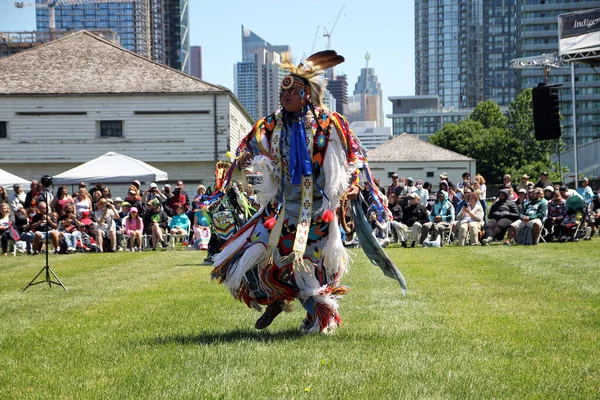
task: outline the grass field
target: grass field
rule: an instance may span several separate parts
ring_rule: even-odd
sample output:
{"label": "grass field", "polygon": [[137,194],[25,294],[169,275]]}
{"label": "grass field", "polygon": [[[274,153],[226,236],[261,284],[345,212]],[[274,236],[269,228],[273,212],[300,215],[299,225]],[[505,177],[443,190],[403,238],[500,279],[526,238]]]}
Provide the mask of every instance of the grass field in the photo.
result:
{"label": "grass field", "polygon": [[600,238],[587,242],[505,247],[388,249],[408,281],[408,296],[402,297],[398,285],[369,264],[361,251],[344,281],[353,290],[340,301],[343,323],[334,336],[301,336],[298,327],[304,314],[298,302],[293,312],[279,316],[268,330],[258,333],[252,326],[260,314],[233,300],[223,287],[209,280],[210,267],[200,265],[205,253],[188,251],[98,254],[51,256],[49,263],[69,289],[39,285],[21,291],[45,263],[42,256],[3,257],[0,261],[0,399],[49,398],[97,398],[280,399],[517,398],[600,398]]}

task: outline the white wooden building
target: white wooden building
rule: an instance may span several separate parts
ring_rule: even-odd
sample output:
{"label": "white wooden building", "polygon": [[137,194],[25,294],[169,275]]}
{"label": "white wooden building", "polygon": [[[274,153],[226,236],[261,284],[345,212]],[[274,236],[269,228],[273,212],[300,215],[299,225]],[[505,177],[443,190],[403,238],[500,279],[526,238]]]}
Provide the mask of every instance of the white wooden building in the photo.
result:
{"label": "white wooden building", "polygon": [[236,148],[240,140],[252,127],[252,120],[239,101],[229,89],[208,83],[139,56],[84,30],[35,48],[0,59],[0,167],[27,179],[37,179],[44,174],[57,174],[110,151],[115,151],[144,161],[168,173],[170,182],[180,179],[193,184],[214,182],[215,161],[225,160],[225,153]]}
{"label": "white wooden building", "polygon": [[446,172],[450,181],[457,183],[461,181],[463,172],[469,172],[473,178],[476,173],[476,160],[471,158],[435,145],[410,134],[404,133],[368,152],[369,165],[375,177],[380,178],[381,184],[387,187],[391,182],[392,173],[397,173],[399,177],[412,177],[415,181],[419,179],[430,182],[437,191],[440,180],[439,175]]}

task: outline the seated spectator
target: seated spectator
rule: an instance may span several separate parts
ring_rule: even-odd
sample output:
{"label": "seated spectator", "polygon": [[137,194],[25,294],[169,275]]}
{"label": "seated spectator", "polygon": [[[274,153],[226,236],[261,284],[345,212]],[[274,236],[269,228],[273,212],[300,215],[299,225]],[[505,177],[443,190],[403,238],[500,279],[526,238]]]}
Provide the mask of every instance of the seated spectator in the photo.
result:
{"label": "seated spectator", "polygon": [[95,187],[89,190],[89,193],[92,200],[95,204],[102,196],[103,198],[103,187],[101,182],[97,182],[99,183],[95,183]]}
{"label": "seated spectator", "polygon": [[522,188],[524,189],[519,189],[517,194],[518,196],[515,202],[516,203],[518,208],[519,208],[519,212],[523,211],[524,205],[528,200],[529,197],[528,192],[526,188]]}
{"label": "seated spectator", "polygon": [[431,211],[428,222],[423,225],[420,238],[420,244],[423,244],[429,234],[431,234],[431,241],[435,241],[438,235],[442,237],[441,244],[443,247],[444,232],[450,229],[451,225],[455,218],[454,208],[448,199],[448,195],[444,190],[439,190],[436,194],[436,201]]}
{"label": "seated spectator", "polygon": [[391,178],[392,180],[391,184],[387,187],[386,195],[388,196],[393,193],[395,193],[395,189],[399,186],[399,179],[397,174],[395,173],[393,173]]}
{"label": "seated spectator", "polygon": [[142,238],[144,230],[144,224],[142,219],[139,215],[138,209],[136,207],[132,207],[129,209],[129,213],[124,219],[123,228],[124,226],[124,232],[129,238],[129,244],[128,251],[141,251],[143,246],[142,245]]}
{"label": "seated spectator", "polygon": [[517,204],[508,197],[510,193],[509,189],[501,189],[496,202],[491,206],[484,235],[485,237],[483,244],[488,245],[494,240],[502,240],[506,232],[512,223],[520,218],[520,213]]}
{"label": "seated spectator", "polygon": [[[510,245],[513,238],[520,233],[525,228],[531,229],[531,244],[536,245],[538,242],[543,222],[547,214],[547,202],[543,197],[543,192],[542,188],[536,188],[531,192],[530,201],[526,203],[519,219],[512,223],[509,229],[505,245]],[[523,243],[528,244],[528,239]]]}
{"label": "seated spectator", "polygon": [[83,212],[88,212],[92,211],[93,205],[92,207],[92,202],[90,196],[85,188],[85,187],[79,189],[76,193],[76,197],[74,200],[76,216],[80,219]]}
{"label": "seated spectator", "polygon": [[9,200],[9,204],[11,209],[11,211],[13,214],[16,212],[19,205],[24,206],[26,198],[26,195],[19,184],[14,184],[13,187],[14,193],[10,196]]}
{"label": "seated spectator", "polygon": [[369,220],[371,227],[373,230],[373,234],[377,239],[379,243],[382,247],[387,247],[390,242],[388,235],[388,216],[386,212],[381,212],[381,218],[377,216],[377,212],[373,211],[369,215]]}
{"label": "seated spectator", "polygon": [[517,192],[518,192],[522,189],[526,189],[526,191],[528,191],[529,177],[530,179],[529,175],[525,174],[523,174],[521,180],[521,181],[517,186]]}
{"label": "seated spectator", "polygon": [[92,199],[93,211],[95,212],[97,209],[97,205],[100,200],[100,199],[104,198],[102,196],[102,191],[100,190],[96,190],[92,195]]}
{"label": "seated spectator", "polygon": [[59,217],[63,215],[63,211],[67,204],[74,204],[74,200],[68,193],[67,189],[65,185],[61,185],[58,189],[56,196],[52,199],[51,204],[51,209],[56,212]]}
{"label": "seated spectator", "polygon": [[[544,223],[544,227],[545,227],[548,233],[546,237],[545,236],[546,240],[557,239],[560,237],[560,226],[562,222],[566,216],[566,202],[561,196],[559,191],[553,191],[553,198],[548,204],[548,208],[547,217]],[[545,190],[550,187],[546,187]]]}
{"label": "seated spectator", "polygon": [[199,198],[200,200],[199,201],[203,201],[206,193],[206,187],[203,185],[198,185],[196,192],[194,195],[193,201],[197,201]]}
{"label": "seated spectator", "polygon": [[547,202],[549,202],[553,199],[554,195],[554,190],[552,186],[545,186],[547,187],[543,188],[543,195]]}
{"label": "seated spectator", "polygon": [[479,237],[483,224],[483,209],[479,201],[479,197],[477,193],[469,192],[466,196],[467,202],[461,209],[456,218],[458,222],[456,229],[458,233],[458,246],[464,246],[466,242],[467,231],[469,236],[469,243],[472,245],[479,245]]}
{"label": "seated spectator", "polygon": [[87,211],[84,211],[79,221],[82,227],[82,233],[80,241],[82,249],[86,252],[92,251],[99,252],[99,247],[96,242],[95,238],[97,234],[97,229],[94,222],[91,218],[91,212]]}
{"label": "seated spectator", "polygon": [[40,188],[38,180],[32,180],[30,184],[30,191],[26,193],[26,198],[24,206],[27,210],[27,213],[32,215],[36,212],[37,202],[37,198],[40,192]]}
{"label": "seated spectator", "polygon": [[540,174],[540,180],[535,184],[535,188],[542,188],[542,189],[548,186],[552,186],[552,182],[549,181],[549,176],[548,172],[545,171]]}
{"label": "seated spectator", "polygon": [[54,248],[54,253],[58,255],[59,249],[59,234],[57,230],[57,218],[55,213],[49,211],[47,216],[46,214],[47,210],[47,203],[42,201],[37,203],[36,212],[31,221],[29,228],[34,234],[33,239],[33,245],[34,255],[39,254],[39,252],[43,250],[45,241],[47,237],[51,240]]}
{"label": "seated spectator", "polygon": [[75,214],[75,206],[72,204],[67,204],[64,209],[64,213],[58,219],[58,227],[57,229],[61,238],[63,238],[66,244],[66,252],[71,253],[77,251],[77,242],[80,240],[82,227]]}
{"label": "seated spectator", "polygon": [[194,235],[193,237],[194,243],[194,247],[198,250],[208,250],[209,243],[211,238],[211,234],[210,225],[211,219],[209,215],[207,206],[201,202],[197,201],[196,203],[198,207],[194,213],[193,230]]}
{"label": "seated spectator", "polygon": [[[516,186],[513,182],[512,184],[512,178],[510,174],[505,174],[503,177],[503,187],[506,188],[512,188],[512,193],[517,193]],[[516,197],[512,199],[516,201]]]}
{"label": "seated spectator", "polygon": [[404,232],[405,229],[409,229],[402,222],[402,207],[397,203],[397,199],[395,194],[391,194],[388,198],[388,208],[392,214],[391,226],[392,230],[392,234],[394,238],[394,243],[402,243],[402,247],[407,247]]}
{"label": "seated spectator", "polygon": [[396,194],[397,200],[401,205],[403,201],[408,192],[406,185],[406,178],[404,177],[400,177],[398,182],[398,186],[394,188],[394,194]]}
{"label": "seated spectator", "polygon": [[375,187],[383,194],[386,193],[386,189],[382,186],[379,178],[374,178],[373,182],[374,182]]}
{"label": "seated spectator", "polygon": [[96,210],[94,214],[97,230],[95,239],[99,247],[99,252],[104,252],[104,238],[109,239],[112,252],[116,251],[117,247],[116,229],[115,218],[118,218],[118,214],[112,204],[108,202],[106,198],[101,198],[96,205]]}
{"label": "seated spectator", "polygon": [[589,217],[590,234],[590,238],[594,235],[597,230],[600,223],[600,188],[594,198],[590,207]]}
{"label": "seated spectator", "polygon": [[156,250],[157,244],[161,243],[163,248],[169,247],[165,235],[168,228],[168,216],[161,208],[161,204],[159,198],[155,198],[148,203],[148,209],[145,214],[143,220],[145,233],[151,236],[151,242],[152,250]]}
{"label": "seated spectator", "polygon": [[411,248],[415,247],[415,243],[420,237],[423,224],[427,223],[429,220],[429,213],[419,197],[414,191],[409,197],[409,204],[403,209],[402,222],[407,228],[411,229],[412,233],[411,232],[412,239]]}
{"label": "seated spectator", "polygon": [[144,192],[143,201],[145,204],[149,204],[151,200],[158,199],[160,203],[162,203],[167,200],[167,198],[164,194],[159,191],[158,186],[155,182],[152,182],[146,191]]}
{"label": "seated spectator", "polygon": [[578,226],[579,226],[579,222],[578,217],[576,212],[569,212],[566,216],[562,221],[560,225],[560,241],[562,242],[574,238],[575,232]]}
{"label": "seated spectator", "polygon": [[177,187],[174,188],[173,194],[169,200],[168,202],[169,204],[169,209],[167,213],[169,216],[173,216],[177,215],[176,212],[177,208],[181,205],[184,209],[185,211],[185,196],[181,193],[181,188],[177,186]]}
{"label": "seated spectator", "polygon": [[175,214],[172,218],[169,224],[170,233],[174,235],[183,235],[187,234],[190,227],[190,221],[188,217],[185,213],[183,204],[179,204],[175,206]]}
{"label": "seated spectator", "polygon": [[[415,183],[414,185],[414,180],[412,177],[408,177],[406,180],[406,186],[407,192],[406,190],[407,196],[411,194],[412,192],[416,190]],[[383,191],[382,193],[384,193]]]}
{"label": "seated spectator", "polygon": [[26,210],[23,205],[18,205],[13,217],[14,217],[14,226],[17,231],[20,235],[20,240],[25,242],[27,254],[31,254],[31,247],[33,239],[33,234],[30,230],[29,225],[29,217]]}
{"label": "seated spectator", "polygon": [[108,200],[109,199],[113,199],[110,188],[107,186],[106,186],[102,188],[102,197]]}
{"label": "seated spectator", "polygon": [[470,188],[471,186],[471,176],[469,172],[465,172],[460,176],[462,177],[462,181],[457,184],[457,189],[463,191],[463,193],[465,188]]}
{"label": "seated spectator", "polygon": [[428,189],[424,187],[424,182],[420,179],[416,181],[416,185],[414,190],[413,191],[421,200],[421,204],[426,207],[427,205],[428,200],[429,196],[429,191]]}
{"label": "seated spectator", "polygon": [[0,185],[0,204],[6,203],[7,205],[9,202],[9,196],[8,196],[4,187]]}
{"label": "seated spectator", "polygon": [[138,208],[139,212],[142,213],[144,209],[144,206],[141,195],[140,195],[136,186],[134,185],[130,185],[126,196],[124,200],[125,201],[132,207],[134,207]]}
{"label": "seated spectator", "polygon": [[[0,240],[2,251],[2,256],[8,256],[8,242],[12,239],[10,235],[10,215],[11,217],[9,202],[0,203]],[[0,188],[4,189],[1,185]]]}

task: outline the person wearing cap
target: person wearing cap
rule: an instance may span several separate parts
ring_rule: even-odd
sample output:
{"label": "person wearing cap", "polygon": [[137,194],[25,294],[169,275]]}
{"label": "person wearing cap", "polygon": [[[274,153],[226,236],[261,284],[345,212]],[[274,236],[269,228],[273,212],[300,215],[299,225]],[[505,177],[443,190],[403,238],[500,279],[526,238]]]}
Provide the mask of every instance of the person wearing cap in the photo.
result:
{"label": "person wearing cap", "polygon": [[160,200],[157,198],[153,198],[148,204],[148,208],[143,218],[145,234],[151,236],[151,242],[152,250],[156,250],[157,245],[160,243],[164,249],[169,246],[166,240],[166,232],[168,228],[168,216],[162,209]]}
{"label": "person wearing cap", "polygon": [[528,174],[523,174],[521,180],[521,181],[517,186],[517,193],[522,189],[528,189],[529,179],[530,178]]}
{"label": "person wearing cap", "polygon": [[552,182],[550,182],[548,178],[549,176],[548,172],[547,171],[543,171],[540,175],[540,179],[535,185],[536,188],[542,188],[542,189],[548,186],[552,186]]}
{"label": "person wearing cap", "polygon": [[140,188],[140,184],[141,185],[139,180],[134,180],[132,183],[133,187],[134,185],[136,189],[138,192]]}
{"label": "person wearing cap", "polygon": [[392,177],[392,183],[388,186],[386,194],[388,196],[393,193],[395,193],[396,186],[397,187],[398,187],[400,183],[399,178],[397,173],[393,173],[391,179]]}
{"label": "person wearing cap", "polygon": [[[423,224],[429,222],[429,213],[425,205],[423,205],[422,201],[416,191],[409,195],[409,203],[403,208],[402,219],[403,225],[407,227],[407,229],[411,230],[411,234],[412,242],[410,247],[414,249],[416,241],[420,238]],[[406,247],[404,243],[402,247]]]}
{"label": "person wearing cap", "polygon": [[454,186],[453,182],[450,181],[449,178],[448,174],[445,172],[443,172],[439,175],[440,181],[444,181],[447,183],[448,187],[448,189],[453,189],[453,191],[455,186]]}
{"label": "person wearing cap", "polygon": [[527,228],[531,229],[531,244],[536,245],[538,242],[540,235],[543,221],[547,214],[547,202],[543,197],[543,189],[538,187],[533,190],[530,195],[530,201],[525,204],[523,209],[520,214],[520,218],[511,224],[509,228],[506,240],[504,244],[507,245],[511,245],[511,240],[517,236],[523,229]]}
{"label": "person wearing cap", "polygon": [[[543,190],[543,194],[545,199],[549,202],[553,199],[555,190],[553,186],[546,186]],[[532,191],[534,188],[533,184],[530,181],[531,186],[528,186],[527,191],[528,193]]]}
{"label": "person wearing cap", "polygon": [[412,193],[416,188],[414,183],[414,179],[412,177],[408,177],[406,180],[406,191],[407,195]]}
{"label": "person wearing cap", "polygon": [[587,177],[584,177],[581,182],[581,186],[577,189],[578,193],[581,195],[588,206],[591,205],[592,201],[594,197],[594,194],[591,187],[589,185],[589,181]]}
{"label": "person wearing cap", "polygon": [[411,192],[414,193],[418,196],[420,200],[422,205],[426,207],[427,206],[427,202],[429,198],[429,191],[425,188],[424,187],[424,182],[420,179],[416,181],[415,189]]}
{"label": "person wearing cap", "polygon": [[13,194],[9,197],[8,202],[10,206],[12,212],[15,213],[19,205],[24,206],[26,199],[26,195],[19,184],[14,184],[13,186],[13,190],[14,190]]}
{"label": "person wearing cap", "polygon": [[523,209],[524,205],[528,200],[529,199],[528,190],[525,188],[521,188],[523,189],[518,190],[517,195],[518,196],[515,202],[519,209],[520,213]]}
{"label": "person wearing cap", "polygon": [[162,203],[167,200],[167,197],[159,190],[158,185],[154,182],[152,182],[149,186],[144,193],[143,199],[144,203],[148,204],[151,200],[158,199],[160,203]]}
{"label": "person wearing cap", "polygon": [[142,238],[144,230],[144,223],[142,219],[139,215],[139,210],[135,207],[131,207],[127,206],[129,209],[129,213],[124,219],[123,225],[124,233],[128,238],[128,251],[141,251],[143,242],[142,243]]}
{"label": "person wearing cap", "polygon": [[181,205],[185,212],[186,204],[186,196],[182,192],[181,188],[178,186],[176,186],[170,199],[165,203],[168,204],[168,211],[167,213],[171,216],[177,215],[177,208]]}
{"label": "person wearing cap", "polygon": [[431,234],[431,241],[435,241],[438,235],[441,236],[441,246],[443,246],[444,238],[444,232],[450,229],[455,219],[455,211],[453,205],[448,199],[448,193],[442,190],[438,190],[436,194],[436,201],[429,216],[429,222],[425,223],[422,227],[419,243],[422,244],[426,240],[428,235]]}

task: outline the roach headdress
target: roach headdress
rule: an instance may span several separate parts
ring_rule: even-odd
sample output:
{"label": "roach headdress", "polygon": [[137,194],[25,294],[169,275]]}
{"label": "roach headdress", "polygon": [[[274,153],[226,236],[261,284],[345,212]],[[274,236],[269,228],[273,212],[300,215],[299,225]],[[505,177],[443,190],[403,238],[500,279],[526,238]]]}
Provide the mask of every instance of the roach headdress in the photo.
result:
{"label": "roach headdress", "polygon": [[281,68],[288,71],[289,75],[282,80],[281,89],[289,89],[294,86],[298,86],[301,89],[306,88],[310,89],[311,99],[315,106],[321,106],[322,96],[324,89],[319,76],[324,73],[326,69],[333,67],[345,61],[344,57],[331,50],[324,50],[316,53],[307,58],[304,62],[296,66],[292,63],[290,53],[286,53],[282,54],[282,61],[280,65]]}

